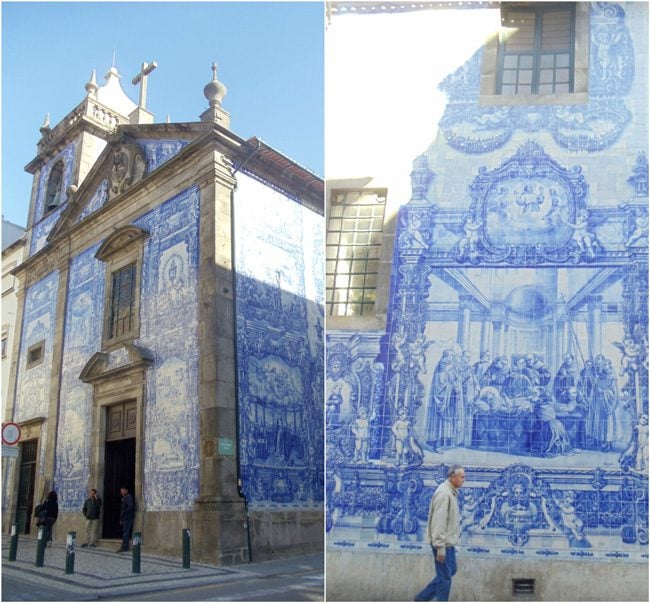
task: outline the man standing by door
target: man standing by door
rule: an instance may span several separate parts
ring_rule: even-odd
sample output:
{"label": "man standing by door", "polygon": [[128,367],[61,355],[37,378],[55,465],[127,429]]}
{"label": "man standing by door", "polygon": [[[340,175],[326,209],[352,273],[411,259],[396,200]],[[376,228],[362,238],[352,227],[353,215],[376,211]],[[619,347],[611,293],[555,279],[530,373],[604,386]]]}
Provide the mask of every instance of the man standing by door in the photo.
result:
{"label": "man standing by door", "polygon": [[458,500],[458,491],[463,485],[465,478],[464,467],[454,464],[448,468],[448,479],[438,486],[432,498],[429,513],[427,532],[434,556],[436,576],[421,592],[416,595],[415,601],[448,601],[453,576],[456,572],[456,563],[455,546],[459,543],[460,533],[460,518]]}
{"label": "man standing by door", "polygon": [[134,500],[127,487],[123,486],[120,490],[122,496],[120,514],[120,524],[122,527],[122,543],[120,548],[115,552],[124,552],[129,550],[129,539],[130,539],[133,526],[135,514],[135,505]]}
{"label": "man standing by door", "polygon": [[98,533],[99,523],[99,519],[102,501],[97,495],[96,489],[90,489],[88,497],[84,503],[82,510],[83,515],[86,519],[86,536],[85,543],[81,545],[82,548],[89,547],[95,547]]}

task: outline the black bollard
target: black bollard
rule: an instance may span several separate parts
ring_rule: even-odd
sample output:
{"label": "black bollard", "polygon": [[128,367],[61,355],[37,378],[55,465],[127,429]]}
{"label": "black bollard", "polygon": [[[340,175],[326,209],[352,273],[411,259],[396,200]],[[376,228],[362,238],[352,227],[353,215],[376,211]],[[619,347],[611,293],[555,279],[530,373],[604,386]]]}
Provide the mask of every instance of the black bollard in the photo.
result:
{"label": "black bollard", "polygon": [[141,568],[140,570],[141,562],[141,532],[134,532],[132,540],[133,547],[132,566],[132,573],[141,573]]}
{"label": "black bollard", "polygon": [[11,536],[9,552],[8,561],[15,561],[17,556],[18,536],[18,527],[16,523],[11,526]]}
{"label": "black bollard", "polygon": [[66,552],[66,557],[65,574],[74,574],[75,551],[76,539],[76,532],[72,531],[67,533]]}
{"label": "black bollard", "polygon": [[182,541],[183,559],[183,563],[182,568],[186,569],[190,568],[190,538],[191,534],[189,529],[182,529]]}
{"label": "black bollard", "polygon": [[36,558],[35,567],[43,567],[44,563],[44,555],[46,543],[45,540],[45,526],[40,526],[38,530],[37,545],[36,554]]}

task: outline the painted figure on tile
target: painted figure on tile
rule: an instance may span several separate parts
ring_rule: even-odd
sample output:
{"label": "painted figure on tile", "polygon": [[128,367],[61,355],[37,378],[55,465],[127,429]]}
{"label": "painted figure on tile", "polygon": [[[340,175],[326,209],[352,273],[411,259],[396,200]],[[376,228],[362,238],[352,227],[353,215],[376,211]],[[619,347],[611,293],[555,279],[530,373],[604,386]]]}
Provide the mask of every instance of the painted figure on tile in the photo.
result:
{"label": "painted figure on tile", "polygon": [[489,367],[484,373],[480,382],[480,386],[491,386],[496,387],[500,390],[504,385],[509,375],[508,362],[507,358],[504,356],[497,356]]}
{"label": "painted figure on tile", "polygon": [[561,200],[555,188],[551,188],[549,191],[551,198],[551,207],[544,216],[543,219],[551,230],[555,229],[564,221],[561,212],[562,205],[561,204]]}
{"label": "painted figure on tile", "polygon": [[588,405],[591,405],[594,390],[597,379],[596,371],[592,360],[586,359],[583,368],[580,372],[578,383],[578,388]]}
{"label": "painted figure on tile", "polygon": [[370,421],[368,417],[368,413],[366,407],[361,407],[358,412],[356,419],[352,422],[351,431],[355,438],[354,461],[364,463],[368,461],[368,454],[370,434]]}
{"label": "painted figure on tile", "polygon": [[573,228],[573,233],[572,238],[581,254],[583,253],[592,258],[596,256],[595,247],[597,243],[596,237],[589,229],[589,215],[587,210],[582,209],[577,212],[575,224],[567,222],[567,225]]}
{"label": "painted figure on tile", "polygon": [[472,257],[476,255],[479,241],[479,232],[483,224],[478,218],[468,214],[465,219],[463,228],[465,235],[460,240],[458,244],[458,252],[460,257]]}
{"label": "painted figure on tile", "polygon": [[549,370],[540,359],[536,358],[534,354],[530,353],[525,356],[525,366],[526,364],[525,372],[534,386],[545,386],[550,382],[551,374]]}
{"label": "painted figure on tile", "polygon": [[613,345],[617,347],[622,353],[621,364],[619,375],[627,379],[622,386],[622,391],[627,392],[632,400],[636,398],[637,374],[641,368],[644,354],[644,346],[636,342],[632,336],[627,336],[622,343],[613,341]]}
{"label": "painted figure on tile", "polygon": [[407,336],[405,332],[401,331],[394,334],[392,341],[395,352],[395,355],[391,367],[393,371],[398,372],[402,370],[406,365],[406,348],[408,347]]}
{"label": "painted figure on tile", "polygon": [[570,442],[569,437],[563,424],[557,417],[555,406],[549,393],[542,387],[536,388],[531,400],[535,408],[535,412],[538,418],[549,427],[550,435],[550,439],[544,452],[548,456],[556,456],[570,453],[573,449]]}
{"label": "painted figure on tile", "polygon": [[526,359],[522,357],[517,360],[514,367],[510,371],[503,385],[503,392],[510,398],[528,397],[532,395],[534,390],[533,383],[530,377],[526,364]]}
{"label": "painted figure on tile", "polygon": [[416,373],[421,372],[425,375],[427,373],[425,352],[429,345],[426,341],[426,338],[424,334],[418,334],[413,342],[409,343],[409,369],[416,369]]}
{"label": "painted figure on tile", "polygon": [[562,363],[555,376],[553,383],[553,393],[556,400],[558,400],[565,396],[567,390],[571,387],[576,387],[578,383],[578,368],[574,354],[567,353],[564,357]]}
{"label": "painted figure on tile", "polygon": [[326,423],[332,434],[337,430],[349,424],[353,417],[355,400],[353,400],[354,390],[350,373],[350,361],[348,349],[342,344],[337,344],[328,355],[326,387]]}
{"label": "painted figure on tile", "polygon": [[427,443],[437,453],[439,448],[459,445],[463,435],[464,415],[463,389],[454,359],[453,349],[445,349],[433,375],[430,394],[427,421]]}
{"label": "painted figure on tile", "polygon": [[538,193],[534,191],[533,185],[528,183],[524,185],[523,191],[519,192],[515,192],[516,202],[518,206],[523,208],[521,213],[534,212],[540,212],[540,208],[544,201],[544,195],[543,190],[540,186]]}
{"label": "painted figure on tile", "polygon": [[403,407],[398,411],[398,418],[392,425],[391,430],[395,439],[396,465],[407,464],[407,455],[409,452],[418,457],[423,457],[423,453],[415,438],[411,423],[408,418],[407,409]]}
{"label": "painted figure on tile", "polygon": [[168,263],[167,278],[167,292],[171,306],[178,306],[182,301],[185,284],[182,275],[182,263],[180,259],[176,258],[172,258]]}
{"label": "painted figure on tile", "polygon": [[490,365],[490,352],[486,351],[482,351],[480,355],[480,360],[474,363],[472,368],[474,375],[476,383],[480,385],[483,380],[483,376],[489,367]]}
{"label": "painted figure on tile", "polygon": [[611,450],[615,434],[615,416],[614,412],[618,401],[618,396],[616,386],[616,377],[611,367],[603,355],[598,355],[594,360],[596,375],[593,396],[587,417],[586,431],[589,445],[595,447],[601,446],[604,451]]}
{"label": "painted figure on tile", "polygon": [[648,212],[644,210],[638,210],[635,217],[633,230],[625,244],[626,247],[640,247],[648,244],[649,223],[648,216]]}
{"label": "painted figure on tile", "polygon": [[564,492],[563,498],[554,497],[554,499],[560,511],[563,527],[569,538],[570,546],[576,548],[590,548],[591,545],[584,535],[584,523],[578,516],[575,507],[575,501],[576,499],[575,492],[570,490]]}

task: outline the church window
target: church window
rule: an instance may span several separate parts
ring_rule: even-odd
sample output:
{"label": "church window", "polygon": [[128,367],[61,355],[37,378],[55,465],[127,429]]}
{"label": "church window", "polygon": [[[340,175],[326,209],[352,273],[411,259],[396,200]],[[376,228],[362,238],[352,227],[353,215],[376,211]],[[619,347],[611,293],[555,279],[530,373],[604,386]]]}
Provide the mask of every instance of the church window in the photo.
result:
{"label": "church window", "polygon": [[590,31],[590,2],[508,2],[501,4],[495,35],[485,43],[482,54],[479,105],[484,106],[586,104],[588,99]]}
{"label": "church window", "polygon": [[386,196],[386,190],[361,189],[363,190],[335,190],[331,193],[327,231],[326,256],[326,294],[328,314],[332,316],[360,316],[372,314],[375,305]]}
{"label": "church window", "polygon": [[44,354],[44,349],[45,341],[43,340],[29,347],[27,351],[27,362],[26,367],[27,369],[32,368],[39,365],[43,362]]}
{"label": "church window", "polygon": [[499,36],[499,69],[497,91],[501,95],[569,93],[573,91],[575,4],[545,3],[529,5],[514,5],[506,4],[502,10],[502,26]]}
{"label": "church window", "polygon": [[49,213],[55,209],[61,204],[63,180],[64,162],[60,161],[55,164],[50,173],[46,192],[45,203],[45,213]]}
{"label": "church window", "polygon": [[5,334],[2,335],[1,344],[1,355],[2,359],[7,357],[8,347],[8,336]]}
{"label": "church window", "polygon": [[111,299],[109,321],[109,339],[131,334],[134,325],[135,305],[136,264],[135,262],[123,267],[112,273],[111,286]]}

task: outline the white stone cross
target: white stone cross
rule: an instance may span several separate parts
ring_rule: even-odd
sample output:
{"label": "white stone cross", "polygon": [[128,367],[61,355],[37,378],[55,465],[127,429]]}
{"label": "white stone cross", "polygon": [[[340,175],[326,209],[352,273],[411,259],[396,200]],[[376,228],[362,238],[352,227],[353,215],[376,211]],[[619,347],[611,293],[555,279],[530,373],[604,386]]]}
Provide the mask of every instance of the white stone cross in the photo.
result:
{"label": "white stone cross", "polygon": [[149,64],[143,61],[140,73],[133,78],[132,83],[134,86],[141,82],[140,90],[139,105],[142,109],[146,108],[147,80],[148,75],[157,67],[157,63],[153,61]]}

